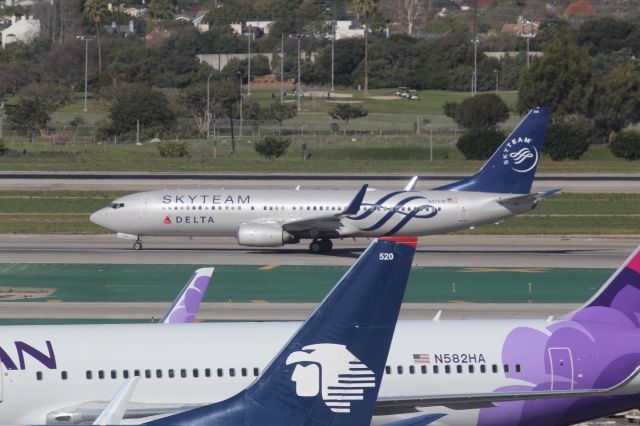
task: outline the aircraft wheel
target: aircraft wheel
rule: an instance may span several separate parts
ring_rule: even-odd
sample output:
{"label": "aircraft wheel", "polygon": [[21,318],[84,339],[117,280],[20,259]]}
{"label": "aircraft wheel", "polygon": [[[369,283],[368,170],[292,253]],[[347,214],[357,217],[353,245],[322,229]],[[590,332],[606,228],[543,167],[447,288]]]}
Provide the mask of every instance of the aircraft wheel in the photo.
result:
{"label": "aircraft wheel", "polygon": [[317,240],[314,240],[310,243],[309,247],[309,251],[312,253],[316,254],[322,252],[322,246],[321,242]]}
{"label": "aircraft wheel", "polygon": [[133,249],[136,250],[142,250],[143,246],[141,241],[136,241],[133,245]]}
{"label": "aircraft wheel", "polygon": [[322,252],[328,252],[332,250],[333,246],[333,244],[331,240],[329,239],[324,239],[320,241],[321,249]]}

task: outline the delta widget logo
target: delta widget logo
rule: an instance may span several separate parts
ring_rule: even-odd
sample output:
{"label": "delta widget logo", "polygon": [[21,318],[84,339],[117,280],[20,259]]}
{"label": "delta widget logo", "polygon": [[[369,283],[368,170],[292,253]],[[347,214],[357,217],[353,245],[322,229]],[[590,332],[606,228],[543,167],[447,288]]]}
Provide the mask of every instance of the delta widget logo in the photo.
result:
{"label": "delta widget logo", "polygon": [[333,412],[347,414],[351,412],[351,402],[364,400],[364,388],[375,388],[376,384],[375,374],[343,345],[333,344],[312,344],[304,347],[300,350],[289,355],[286,361],[286,365],[297,364],[292,374],[291,380],[296,383],[296,394],[301,397],[315,397],[320,394],[326,406]]}
{"label": "delta widget logo", "polygon": [[526,173],[532,170],[536,167],[539,157],[538,151],[532,143],[532,139],[525,137],[521,138],[513,139],[507,143],[503,150],[502,154],[503,164],[506,166],[511,166],[512,170],[519,173]]}
{"label": "delta widget logo", "polygon": [[170,216],[165,216],[163,220],[163,224],[172,224],[172,221]]}

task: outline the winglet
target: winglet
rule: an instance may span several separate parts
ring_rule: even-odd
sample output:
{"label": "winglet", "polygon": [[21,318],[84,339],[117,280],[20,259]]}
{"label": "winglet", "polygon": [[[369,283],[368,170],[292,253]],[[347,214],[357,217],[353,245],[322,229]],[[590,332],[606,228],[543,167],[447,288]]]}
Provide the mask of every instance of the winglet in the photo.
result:
{"label": "winglet", "polygon": [[419,177],[418,176],[414,176],[406,185],[404,188],[404,191],[412,191],[414,190]]}
{"label": "winglet", "polygon": [[174,301],[165,313],[160,322],[165,324],[184,323],[189,323],[193,322],[199,310],[200,304],[205,294],[211,279],[214,269],[213,267],[197,269],[194,274],[183,288]]}
{"label": "winglet", "polygon": [[353,199],[349,205],[340,215],[352,215],[357,214],[362,204],[364,198],[366,194],[368,188],[368,184],[364,184]]}
{"label": "winglet", "polygon": [[118,390],[113,398],[93,423],[93,425],[117,425],[121,423],[138,381],[140,377],[133,377],[126,381]]}

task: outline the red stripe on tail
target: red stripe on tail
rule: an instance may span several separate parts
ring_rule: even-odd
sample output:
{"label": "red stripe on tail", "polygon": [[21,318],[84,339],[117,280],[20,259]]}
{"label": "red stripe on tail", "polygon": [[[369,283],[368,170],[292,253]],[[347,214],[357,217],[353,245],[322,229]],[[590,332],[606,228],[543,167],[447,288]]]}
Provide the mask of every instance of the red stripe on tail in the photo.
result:
{"label": "red stripe on tail", "polygon": [[417,246],[417,242],[418,238],[416,237],[379,237],[378,240],[383,241],[390,241],[398,243],[407,245],[411,247],[416,248]]}

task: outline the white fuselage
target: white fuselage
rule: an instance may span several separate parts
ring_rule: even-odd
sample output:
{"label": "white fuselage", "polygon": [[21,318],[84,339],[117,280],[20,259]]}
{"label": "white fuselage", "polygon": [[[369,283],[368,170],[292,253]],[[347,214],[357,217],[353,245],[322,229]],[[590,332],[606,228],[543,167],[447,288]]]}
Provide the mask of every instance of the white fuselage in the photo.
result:
{"label": "white fuselage", "polygon": [[[72,408],[90,402],[110,400],[127,375],[131,378],[137,369],[141,377],[131,403],[168,404],[201,404],[224,400],[248,386],[285,344],[301,323],[295,322],[243,323],[104,325],[36,326],[4,326],[0,341],[2,352],[2,401],[0,405],[0,424],[42,424],[55,413],[66,413],[65,408]],[[505,338],[514,327],[512,321],[454,321],[439,323],[428,321],[399,321],[394,337],[379,397],[490,392],[502,386],[523,385],[525,381],[506,377],[502,351]],[[453,411],[435,424],[444,425],[475,424],[478,410]],[[540,367],[524,359],[509,366],[511,373],[521,371],[523,375]],[[517,324],[542,330],[550,324],[544,321],[531,321]],[[25,344],[41,353],[40,359],[24,348]],[[428,362],[415,362],[415,354],[426,355]],[[433,407],[432,411],[440,413],[452,411],[441,407]],[[544,365],[545,359],[535,359],[535,363]]]}
{"label": "white fuselage", "polygon": [[[111,205],[98,211],[90,217],[93,222],[112,231],[135,236],[237,236],[239,227],[244,224],[265,224],[282,227],[297,238],[375,237],[384,235],[417,236],[450,232],[485,223],[492,223],[532,209],[534,203],[533,199],[511,204],[497,202],[513,195],[470,192],[438,191],[388,191],[368,190],[358,213],[333,220],[329,217],[345,209],[353,199],[355,190],[227,190],[202,189],[153,191],[129,195],[115,200]],[[312,223],[303,223],[299,226],[292,222],[319,217],[323,218]]]}

